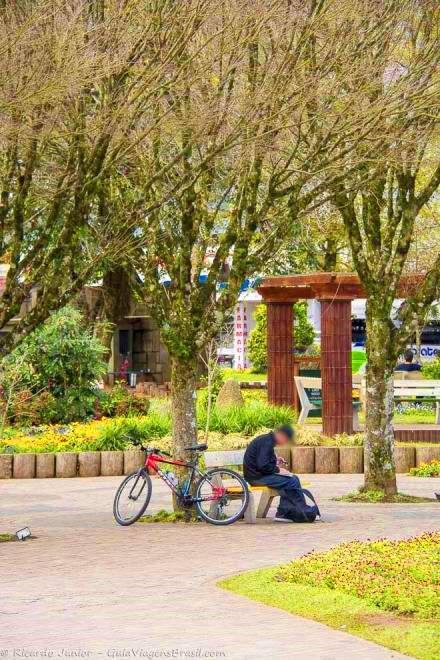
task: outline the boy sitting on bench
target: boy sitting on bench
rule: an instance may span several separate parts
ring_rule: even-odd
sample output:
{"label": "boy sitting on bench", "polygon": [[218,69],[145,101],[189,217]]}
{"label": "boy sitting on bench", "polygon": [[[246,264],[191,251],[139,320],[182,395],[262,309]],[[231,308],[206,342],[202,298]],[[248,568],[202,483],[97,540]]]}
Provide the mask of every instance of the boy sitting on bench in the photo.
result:
{"label": "boy sitting on bench", "polygon": [[288,513],[297,507],[298,500],[305,504],[305,499],[301,489],[301,484],[299,478],[280,466],[274,450],[276,446],[285,446],[292,443],[294,435],[292,427],[288,425],[283,425],[273,432],[258,436],[250,442],[245,452],[243,462],[243,471],[246,481],[254,486],[266,486],[278,490],[280,495],[280,502],[276,513],[275,520],[281,522],[293,522]]}

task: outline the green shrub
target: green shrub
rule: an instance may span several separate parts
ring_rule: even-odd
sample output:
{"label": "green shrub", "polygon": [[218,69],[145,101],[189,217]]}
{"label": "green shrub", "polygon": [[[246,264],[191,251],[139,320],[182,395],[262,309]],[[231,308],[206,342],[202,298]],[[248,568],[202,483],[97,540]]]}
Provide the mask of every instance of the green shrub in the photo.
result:
{"label": "green shrub", "polygon": [[[259,401],[252,401],[243,406],[220,409],[213,409],[211,416],[209,430],[218,432],[223,434],[240,433],[246,436],[251,436],[263,428],[275,428],[283,424],[291,424],[297,419],[294,410],[288,407],[274,406],[270,404]],[[198,427],[204,430],[206,422],[206,410],[200,406],[198,412]]]}
{"label": "green shrub", "polygon": [[139,433],[143,433],[144,437],[155,438],[161,438],[170,433],[172,428],[172,422],[171,415],[163,414],[158,412],[154,412],[142,419],[138,426]]}
{"label": "green shrub", "polygon": [[[267,368],[267,309],[266,305],[259,305],[256,310],[254,316],[257,323],[249,336],[247,348],[249,357],[255,370],[264,372]],[[315,337],[315,331],[307,316],[307,304],[303,302],[298,302],[293,305],[294,320],[294,326],[293,330],[294,338],[294,345],[295,349],[306,349],[313,344]]]}
{"label": "green shrub", "polygon": [[437,355],[436,359],[429,363],[422,364],[422,373],[425,378],[429,379],[433,379],[435,380],[440,379],[440,355]]}
{"label": "green shrub", "polygon": [[[18,347],[3,360],[0,381],[4,394],[4,401],[9,400],[11,410],[6,412],[6,416],[20,423],[26,420],[31,423],[48,422],[66,422],[84,418],[93,414],[96,400],[96,383],[107,370],[103,358],[104,348],[100,343],[84,325],[80,312],[73,308],[67,307],[56,312],[43,324],[22,341]],[[31,393],[30,397],[26,395],[27,405],[20,393],[24,391]],[[50,403],[45,393],[49,393],[51,398]]]}
{"label": "green shrub", "polygon": [[433,460],[429,463],[422,463],[420,466],[411,468],[409,472],[410,476],[423,477],[440,477],[440,460]]}
{"label": "green shrub", "polygon": [[112,423],[105,426],[99,435],[94,448],[101,451],[110,450],[122,450],[132,443],[137,444],[141,442],[147,444],[152,440],[160,439],[170,433],[171,429],[171,420],[170,416],[161,414],[157,412],[153,412],[145,417],[134,417],[121,420],[116,420]]}
{"label": "green shrub", "polygon": [[333,446],[337,447],[352,446],[363,446],[364,440],[364,435],[361,431],[352,435],[344,434],[339,434],[332,437],[325,436],[320,432],[310,428],[307,425],[297,426],[295,442],[299,445],[312,446]]}
{"label": "green shrub", "polygon": [[200,382],[207,386],[199,391],[199,400],[206,408],[208,404],[208,390],[209,380],[210,380],[211,402],[212,407],[214,407],[219,393],[225,381],[224,373],[224,369],[220,366],[216,360],[210,360],[208,367],[210,371],[210,378],[208,380],[208,375],[204,375],[200,378]]}
{"label": "green shrub", "polygon": [[22,426],[31,426],[39,424],[50,423],[56,416],[58,408],[58,402],[52,393],[47,390],[35,394],[29,389],[22,389],[14,393],[12,400],[13,409],[8,412],[13,414],[15,424]]}
{"label": "green shrub", "polygon": [[126,387],[125,383],[117,382],[113,388],[109,391],[100,392],[98,399],[98,407],[100,412],[107,417],[120,416],[134,416],[138,415],[143,416],[147,415],[150,405],[150,399],[144,395],[132,392]]}
{"label": "green shrub", "polygon": [[93,449],[97,451],[111,451],[124,450],[130,443],[128,432],[129,430],[129,424],[125,422],[116,421],[111,424],[104,427],[95,442]]}

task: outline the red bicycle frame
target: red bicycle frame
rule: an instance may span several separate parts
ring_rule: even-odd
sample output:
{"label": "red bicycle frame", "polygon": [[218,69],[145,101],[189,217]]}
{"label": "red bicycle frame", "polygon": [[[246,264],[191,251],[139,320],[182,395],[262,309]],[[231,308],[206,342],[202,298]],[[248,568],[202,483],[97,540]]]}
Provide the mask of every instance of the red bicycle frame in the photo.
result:
{"label": "red bicycle frame", "polygon": [[[189,498],[191,489],[196,474],[203,476],[208,480],[212,487],[213,491],[211,496],[200,498],[191,498],[191,502],[200,501],[209,501],[218,499],[227,493],[227,488],[221,487],[216,485],[210,481],[208,476],[201,471],[195,463],[165,457],[159,454],[151,453],[147,453],[144,469],[152,469],[168,486],[179,498]],[[189,478],[184,485],[183,489],[176,486],[169,478],[167,474],[157,464],[162,463],[175,466],[188,468],[191,472]]]}

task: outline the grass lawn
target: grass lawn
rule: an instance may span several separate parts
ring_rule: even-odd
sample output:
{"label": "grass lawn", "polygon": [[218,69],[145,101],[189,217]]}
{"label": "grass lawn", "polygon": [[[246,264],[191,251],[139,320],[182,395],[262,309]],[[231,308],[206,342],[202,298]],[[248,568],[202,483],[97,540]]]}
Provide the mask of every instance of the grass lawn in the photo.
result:
{"label": "grass lawn", "polygon": [[353,374],[356,374],[360,368],[366,361],[366,354],[364,351],[356,350],[352,350],[352,370]]}
{"label": "grass lawn", "polygon": [[400,424],[404,425],[406,424],[410,425],[429,424],[435,424],[435,412],[428,412],[420,413],[411,413],[409,412],[404,414],[395,412],[394,417],[394,424]]}
{"label": "grass lawn", "polygon": [[222,372],[225,380],[235,380],[244,382],[257,381],[267,381],[267,373],[255,373],[250,369],[238,370],[230,368],[222,368]]}
{"label": "grass lawn", "polygon": [[[428,411],[421,413],[420,412],[414,413],[402,413],[394,412],[394,423],[401,425],[412,425],[431,424],[435,424],[435,413],[433,412]],[[321,417],[313,417],[309,416],[305,423],[308,424],[321,424],[322,421]],[[365,424],[365,414],[361,411],[359,414],[359,420],[361,424]]]}
{"label": "grass lawn", "polygon": [[[231,379],[241,381],[267,381],[267,373],[254,373],[251,367],[243,370],[239,370],[223,367],[222,371],[225,379]],[[355,375],[359,369],[366,360],[365,352],[353,350],[352,353],[352,370]]]}
{"label": "grass lawn", "polygon": [[413,657],[430,660],[440,657],[440,597],[439,586],[440,534],[436,533],[401,542],[382,541],[344,544],[324,553],[314,553],[284,566],[247,573],[221,581],[219,586],[247,597],[377,643]]}

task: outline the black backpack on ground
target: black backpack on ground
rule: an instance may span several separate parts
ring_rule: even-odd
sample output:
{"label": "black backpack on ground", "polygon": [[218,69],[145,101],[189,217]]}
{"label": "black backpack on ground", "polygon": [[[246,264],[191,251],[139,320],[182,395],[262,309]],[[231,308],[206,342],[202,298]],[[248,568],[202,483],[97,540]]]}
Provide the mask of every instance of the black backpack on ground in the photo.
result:
{"label": "black backpack on ground", "polygon": [[[284,515],[291,520],[298,523],[309,522],[313,522],[321,515],[317,504],[314,497],[310,491],[299,487],[296,491],[295,501],[289,509]],[[313,503],[312,505],[308,504],[306,498],[309,498]]]}

